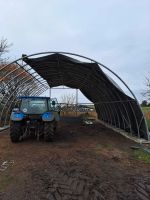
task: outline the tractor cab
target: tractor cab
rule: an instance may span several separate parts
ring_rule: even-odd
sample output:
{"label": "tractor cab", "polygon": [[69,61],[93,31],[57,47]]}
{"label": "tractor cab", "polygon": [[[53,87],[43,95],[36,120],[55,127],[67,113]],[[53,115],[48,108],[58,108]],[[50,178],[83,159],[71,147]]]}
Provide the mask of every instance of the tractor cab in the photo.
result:
{"label": "tractor cab", "polygon": [[44,112],[53,111],[57,111],[59,110],[59,106],[56,98],[42,97],[20,97],[21,100],[20,105],[20,111],[21,111],[25,114],[43,114]]}
{"label": "tractor cab", "polygon": [[[10,134],[12,142],[17,142],[19,137],[26,134],[30,134],[33,133],[39,138],[40,135],[44,135],[47,141],[51,139],[54,134],[54,130],[56,129],[56,124],[60,119],[60,107],[56,98],[42,97],[26,96],[20,97],[18,97],[18,103],[19,101],[17,108],[16,107],[12,110],[11,119],[11,125]],[[18,132],[20,131],[21,135]],[[19,135],[21,136],[16,136]]]}

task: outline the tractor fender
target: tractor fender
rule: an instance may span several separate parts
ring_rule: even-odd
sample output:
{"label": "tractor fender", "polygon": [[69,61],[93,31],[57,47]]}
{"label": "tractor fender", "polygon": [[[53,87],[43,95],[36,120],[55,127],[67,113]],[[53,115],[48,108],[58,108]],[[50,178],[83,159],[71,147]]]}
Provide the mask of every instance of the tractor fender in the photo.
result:
{"label": "tractor fender", "polygon": [[54,114],[51,112],[47,112],[42,115],[42,120],[45,121],[53,121],[55,118]]}
{"label": "tractor fender", "polygon": [[24,114],[21,112],[12,112],[10,118],[12,121],[22,121],[24,117]]}

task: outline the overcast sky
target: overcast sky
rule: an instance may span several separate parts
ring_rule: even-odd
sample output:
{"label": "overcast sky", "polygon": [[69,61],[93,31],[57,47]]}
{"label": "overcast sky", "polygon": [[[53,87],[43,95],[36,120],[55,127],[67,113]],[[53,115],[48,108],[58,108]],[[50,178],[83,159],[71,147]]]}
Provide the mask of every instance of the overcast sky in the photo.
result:
{"label": "overcast sky", "polygon": [[141,100],[140,93],[145,87],[145,76],[147,76],[150,71],[150,0],[85,0],[4,0],[0,0],[0,38],[3,37],[7,38],[10,43],[13,43],[9,55],[12,60],[16,58],[21,57],[22,53],[29,54],[45,51],[64,51],[81,54],[94,59],[108,66],[119,75],[130,87]]}

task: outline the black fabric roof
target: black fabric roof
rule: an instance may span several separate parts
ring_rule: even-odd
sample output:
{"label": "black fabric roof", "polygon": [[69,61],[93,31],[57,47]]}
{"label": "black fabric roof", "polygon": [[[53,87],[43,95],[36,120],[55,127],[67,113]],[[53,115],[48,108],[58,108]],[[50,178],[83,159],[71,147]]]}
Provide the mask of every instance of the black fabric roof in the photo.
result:
{"label": "black fabric roof", "polygon": [[143,115],[136,101],[130,97],[125,94],[114,81],[105,74],[97,63],[92,63],[82,62],[78,60],[72,58],[65,55],[56,53],[47,56],[35,58],[24,58],[23,60],[29,65],[40,75],[47,81],[50,87],[53,87],[63,85],[73,88],[78,88],[88,99],[94,103],[99,119],[100,119],[108,123],[124,130],[130,132],[135,135],[147,139],[147,128],[144,120]]}

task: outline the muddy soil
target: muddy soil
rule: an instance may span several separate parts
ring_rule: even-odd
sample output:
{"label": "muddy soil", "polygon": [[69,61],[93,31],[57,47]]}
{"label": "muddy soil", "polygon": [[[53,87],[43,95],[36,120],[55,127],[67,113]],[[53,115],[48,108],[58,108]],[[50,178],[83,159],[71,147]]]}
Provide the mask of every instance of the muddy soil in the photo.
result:
{"label": "muddy soil", "polygon": [[0,133],[0,200],[150,200],[150,165],[138,161],[133,158],[133,151],[130,147],[136,144],[113,131],[96,122],[92,125],[84,125],[79,119],[67,118],[60,123],[57,132],[57,137],[53,142],[49,143],[42,141],[37,141],[29,138],[20,143],[16,144],[11,143],[9,136],[9,130]]}

